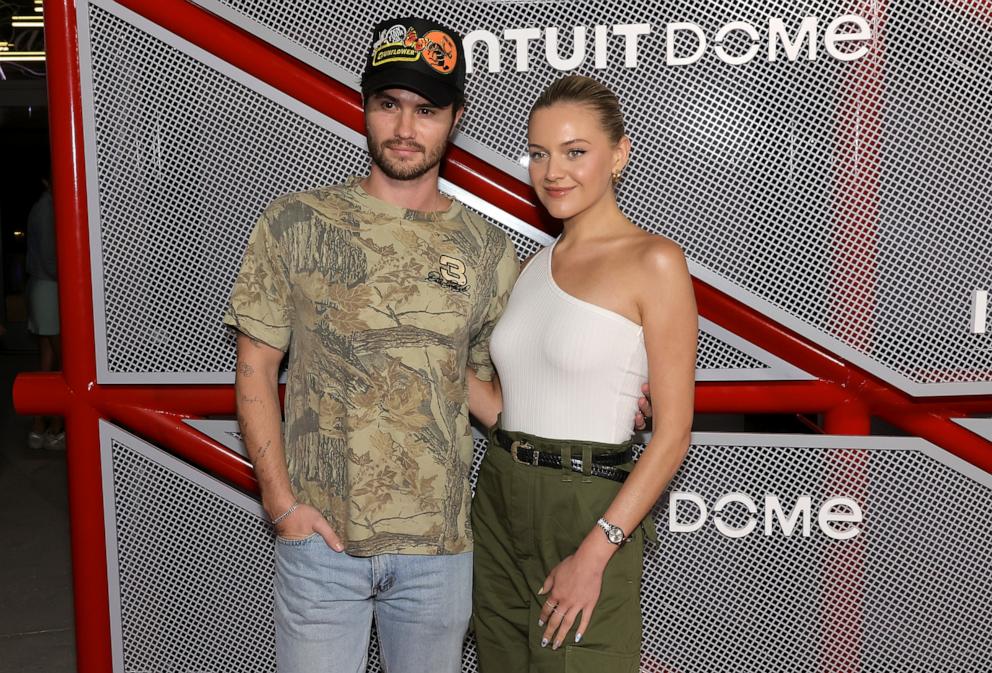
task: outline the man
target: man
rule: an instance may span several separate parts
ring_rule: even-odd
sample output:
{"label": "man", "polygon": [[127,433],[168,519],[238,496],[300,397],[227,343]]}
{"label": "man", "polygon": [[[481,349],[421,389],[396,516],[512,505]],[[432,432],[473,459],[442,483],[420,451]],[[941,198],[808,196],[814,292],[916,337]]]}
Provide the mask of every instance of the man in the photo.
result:
{"label": "man", "polygon": [[[278,198],[256,223],[224,320],[238,330],[236,388],[240,426],[260,485],[263,505],[276,529],[276,650],[279,671],[363,671],[374,613],[385,666],[391,672],[452,673],[461,669],[461,648],[471,611],[470,469],[473,445],[468,416],[466,367],[485,381],[493,376],[487,341],[517,275],[517,258],[509,236],[437,191],[439,163],[463,111],[465,67],[458,34],[432,21],[404,17],[377,25],[362,80],[371,171],[361,180]],[[284,429],[281,433],[277,379],[280,361],[289,349]]]}

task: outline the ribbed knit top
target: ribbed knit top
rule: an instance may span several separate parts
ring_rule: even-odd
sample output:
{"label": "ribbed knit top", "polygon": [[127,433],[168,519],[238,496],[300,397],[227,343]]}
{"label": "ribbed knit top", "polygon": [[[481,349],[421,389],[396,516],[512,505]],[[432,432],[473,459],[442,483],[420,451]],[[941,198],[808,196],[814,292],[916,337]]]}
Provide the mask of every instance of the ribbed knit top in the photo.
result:
{"label": "ribbed knit top", "polygon": [[551,260],[556,243],[536,253],[517,280],[505,309],[491,336],[490,353],[498,372],[503,392],[502,428],[543,437],[617,443],[627,440],[631,434],[641,386],[647,379],[648,369],[642,327],[616,312],[574,297],[560,288],[553,278]]}

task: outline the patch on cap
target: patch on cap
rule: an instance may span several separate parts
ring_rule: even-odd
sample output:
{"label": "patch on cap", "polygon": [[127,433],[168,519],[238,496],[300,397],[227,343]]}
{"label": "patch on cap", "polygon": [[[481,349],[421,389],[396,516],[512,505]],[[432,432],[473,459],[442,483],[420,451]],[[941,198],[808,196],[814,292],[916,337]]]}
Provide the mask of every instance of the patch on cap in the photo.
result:
{"label": "patch on cap", "polygon": [[367,97],[370,93],[392,87],[404,88],[415,92],[441,107],[447,106],[464,93],[466,69],[461,53],[463,49],[460,35],[450,28],[436,22],[414,17],[401,17],[384,20],[373,27],[371,48],[367,53],[361,84],[363,95]]}
{"label": "patch on cap", "polygon": [[454,72],[459,58],[457,42],[444,31],[435,29],[427,32],[422,36],[418,37],[416,28],[396,24],[382,32],[373,46],[371,58],[371,67],[378,67],[385,64],[399,62],[413,62],[421,59],[436,72],[446,75]]}

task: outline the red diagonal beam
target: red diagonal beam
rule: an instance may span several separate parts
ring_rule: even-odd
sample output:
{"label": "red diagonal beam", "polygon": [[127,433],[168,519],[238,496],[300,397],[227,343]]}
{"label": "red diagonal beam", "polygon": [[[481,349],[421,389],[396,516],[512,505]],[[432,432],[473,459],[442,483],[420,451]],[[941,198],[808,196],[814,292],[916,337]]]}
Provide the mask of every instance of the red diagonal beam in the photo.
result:
{"label": "red diagonal beam", "polygon": [[815,376],[843,388],[849,396],[859,400],[867,411],[906,431],[924,438],[987,471],[992,473],[992,443],[954,423],[948,418],[954,411],[983,412],[992,411],[992,396],[978,396],[964,400],[917,400],[853,365],[837,357],[805,338],[785,328],[737,300],[701,282],[696,282],[695,287],[700,313],[781,358],[796,364]]}
{"label": "red diagonal beam", "polygon": [[[167,29],[171,32],[222,59],[251,75],[360,133],[365,134],[361,95],[355,91],[249,33],[192,4],[178,0],[118,0],[120,4]],[[442,169],[442,176],[473,193],[484,194],[490,203],[549,232],[557,231],[556,224],[545,216],[532,200],[530,186],[493,167],[456,146],[451,146]]]}
{"label": "red diagonal beam", "polygon": [[257,495],[259,491],[251,463],[239,455],[223,447],[210,438],[182,421],[190,416],[169,413],[135,406],[128,400],[103,405],[101,410],[107,419],[126,427],[140,429],[142,436],[152,443],[164,448],[215,476],[221,476],[229,483],[250,494]]}

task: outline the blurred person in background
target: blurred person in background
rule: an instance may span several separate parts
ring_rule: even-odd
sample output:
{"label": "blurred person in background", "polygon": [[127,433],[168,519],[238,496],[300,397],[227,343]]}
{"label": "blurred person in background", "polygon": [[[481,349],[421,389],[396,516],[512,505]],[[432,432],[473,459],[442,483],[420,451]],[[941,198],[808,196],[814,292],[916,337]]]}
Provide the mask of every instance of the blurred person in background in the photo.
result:
{"label": "blurred person in background", "polygon": [[[46,177],[42,178],[44,190],[29,212],[26,231],[27,247],[27,276],[26,294],[28,309],[28,331],[38,336],[42,371],[56,371],[61,365],[60,329],[54,212],[50,180],[46,170]],[[65,435],[61,417],[34,416],[28,439],[28,446],[33,449],[44,448],[55,450],[65,449]]]}

